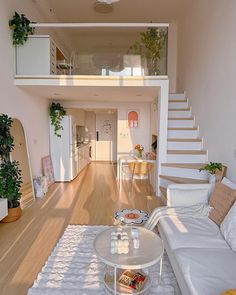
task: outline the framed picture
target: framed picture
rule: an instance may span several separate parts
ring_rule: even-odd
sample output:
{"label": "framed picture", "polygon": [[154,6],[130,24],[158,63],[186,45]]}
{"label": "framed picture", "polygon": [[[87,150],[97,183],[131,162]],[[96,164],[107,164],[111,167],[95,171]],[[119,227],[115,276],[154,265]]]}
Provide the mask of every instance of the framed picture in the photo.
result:
{"label": "framed picture", "polygon": [[48,186],[52,185],[55,182],[54,173],[51,157],[50,155],[48,156],[47,156],[43,158],[42,159],[42,167],[43,173],[47,178],[48,182]]}
{"label": "framed picture", "polygon": [[128,110],[127,118],[128,122],[128,127],[131,128],[138,128],[140,124],[139,119],[139,111],[137,110]]}

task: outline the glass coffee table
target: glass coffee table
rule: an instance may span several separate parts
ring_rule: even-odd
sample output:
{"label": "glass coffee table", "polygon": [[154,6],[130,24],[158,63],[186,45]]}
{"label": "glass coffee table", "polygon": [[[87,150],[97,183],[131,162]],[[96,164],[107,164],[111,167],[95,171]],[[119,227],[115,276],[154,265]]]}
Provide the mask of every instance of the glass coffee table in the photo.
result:
{"label": "glass coffee table", "polygon": [[[94,241],[94,246],[95,252],[99,259],[108,266],[113,268],[112,280],[105,279],[112,276],[105,272],[104,279],[104,283],[107,290],[114,294],[140,294],[145,292],[151,285],[151,281],[148,276],[148,272],[144,270],[147,275],[147,281],[143,289],[139,292],[130,290],[124,291],[117,283],[117,272],[121,270],[141,270],[149,267],[155,264],[160,261],[160,268],[159,270],[161,279],[162,267],[162,257],[164,252],[164,248],[163,243],[159,236],[153,232],[149,230],[142,227],[128,226],[122,226],[122,230],[128,234],[129,242],[129,254],[110,254],[110,238],[112,232],[116,231],[117,227],[112,227],[98,234]],[[139,231],[139,241],[140,241],[138,249],[134,249],[132,241],[131,232],[132,228],[137,228]]]}

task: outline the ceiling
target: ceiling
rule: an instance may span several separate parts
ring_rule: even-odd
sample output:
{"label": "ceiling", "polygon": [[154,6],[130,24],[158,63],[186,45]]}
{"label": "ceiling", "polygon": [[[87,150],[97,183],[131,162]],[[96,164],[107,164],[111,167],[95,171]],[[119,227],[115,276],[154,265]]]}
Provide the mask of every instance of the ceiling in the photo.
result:
{"label": "ceiling", "polygon": [[113,4],[114,10],[110,13],[104,14],[95,12],[93,7],[96,0],[48,0],[50,8],[57,18],[59,22],[130,22],[151,22],[149,21],[158,22],[176,22],[184,11],[184,4],[190,0],[122,0],[121,1]]}
{"label": "ceiling", "polygon": [[82,86],[78,87],[72,86],[39,86],[35,85],[33,86],[20,86],[22,90],[32,95],[36,95],[43,98],[50,98],[56,100],[70,100],[85,101],[110,102],[114,101],[119,102],[141,102],[143,101],[148,102],[152,100],[157,97],[158,91],[158,87],[146,87],[134,86],[130,87],[124,86],[104,86],[106,87],[98,86],[93,87],[89,86]]}

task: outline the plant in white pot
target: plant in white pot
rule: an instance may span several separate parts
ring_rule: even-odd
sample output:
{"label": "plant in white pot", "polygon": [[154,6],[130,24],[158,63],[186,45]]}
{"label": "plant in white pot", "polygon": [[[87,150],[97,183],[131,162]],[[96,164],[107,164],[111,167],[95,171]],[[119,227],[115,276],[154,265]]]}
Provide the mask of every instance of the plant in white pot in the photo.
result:
{"label": "plant in white pot", "polygon": [[222,173],[219,173],[223,171],[223,165],[222,163],[210,162],[210,163],[205,165],[205,166],[198,170],[201,172],[202,171],[207,171],[209,174],[209,183],[215,183],[220,180],[221,176],[222,178]]}
{"label": "plant in white pot", "polygon": [[11,222],[16,220],[20,218],[22,212],[20,206],[20,202],[21,194],[20,190],[22,182],[21,174],[21,170],[19,168],[19,163],[16,161],[11,161],[10,156],[11,151],[14,149],[14,139],[11,134],[10,131],[12,125],[13,119],[2,113],[0,116],[0,176],[0,198],[5,198],[8,202],[8,216],[3,219],[2,222]]}

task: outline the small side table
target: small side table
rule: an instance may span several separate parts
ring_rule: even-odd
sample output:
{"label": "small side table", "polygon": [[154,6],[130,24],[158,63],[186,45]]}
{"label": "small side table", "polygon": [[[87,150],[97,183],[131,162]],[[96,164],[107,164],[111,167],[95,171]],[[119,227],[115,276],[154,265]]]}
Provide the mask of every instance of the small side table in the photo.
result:
{"label": "small side table", "polygon": [[[110,228],[98,234],[94,241],[94,246],[95,252],[99,259],[105,264],[114,268],[114,284],[112,292],[116,295],[117,294],[121,294],[117,289],[117,269],[121,269],[136,270],[149,267],[155,264],[160,261],[160,279],[162,272],[162,257],[164,252],[164,248],[162,240],[156,234],[149,230],[144,228],[140,227],[123,226],[122,228],[128,235],[130,243],[129,250],[129,254],[110,254],[110,241],[111,233],[115,231],[116,227]],[[139,236],[140,244],[139,249],[134,249],[132,243],[131,232],[132,228],[138,228],[139,232]],[[143,290],[137,293],[140,294],[145,290],[145,286]],[[128,295],[132,292],[127,292]],[[126,294],[123,291],[122,294]]]}

